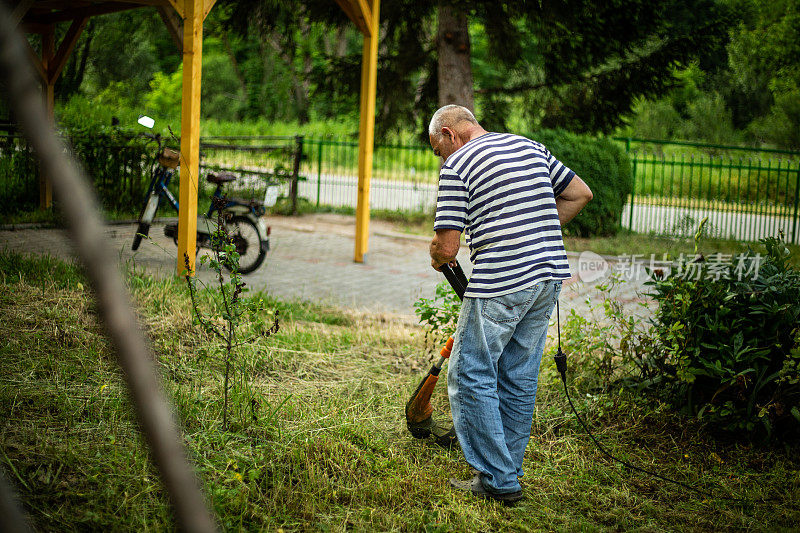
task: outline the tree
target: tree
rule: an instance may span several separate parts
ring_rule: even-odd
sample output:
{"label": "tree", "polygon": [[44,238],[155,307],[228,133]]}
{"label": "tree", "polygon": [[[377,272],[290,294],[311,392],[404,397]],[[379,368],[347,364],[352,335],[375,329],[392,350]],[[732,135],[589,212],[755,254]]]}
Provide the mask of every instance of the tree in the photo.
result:
{"label": "tree", "polygon": [[771,2],[749,2],[744,6],[750,16],[744,18],[732,37],[728,50],[728,57],[730,69],[728,100],[740,127],[747,127],[751,136],[758,141],[769,141],[788,148],[800,148],[800,0],[779,0]]}
{"label": "tree", "polygon": [[[657,96],[675,85],[674,66],[715,54],[726,44],[728,23],[727,10],[712,0],[669,0],[657,3],[643,0],[617,0],[612,2],[592,0],[488,1],[435,2],[431,0],[399,0],[383,5],[379,71],[379,133],[422,124],[446,94],[469,103],[465,87],[473,77],[478,116],[491,128],[506,129],[509,117],[522,115],[524,127],[564,127],[583,132],[607,132],[622,122],[636,98]],[[359,58],[355,55],[344,60],[329,61],[317,72],[318,92],[341,96],[347,93],[358,94],[357,77],[346,75],[345,69],[352,69]],[[454,63],[452,56],[469,52],[471,62]],[[470,37],[459,33],[462,17],[469,22]],[[434,28],[443,29],[446,40]]]}
{"label": "tree", "polygon": [[[284,116],[279,118],[295,118],[302,124],[310,119],[312,108],[312,72],[317,58],[326,52],[335,55],[343,53],[342,48],[349,45],[346,30],[348,21],[334,2],[318,0],[305,1],[297,0],[222,0],[217,7],[223,15],[223,25],[242,39],[241,56],[249,105],[249,115],[253,118],[266,115],[273,117],[281,111],[291,110],[291,116]],[[263,104],[271,100],[276,104],[274,110],[265,109]],[[330,35],[335,35],[338,40],[335,44],[331,42]]]}
{"label": "tree", "polygon": [[674,69],[678,84],[659,101],[640,102],[632,120],[631,134],[645,137],[680,138],[730,144],[744,142],[760,145],[764,144],[791,149],[800,149],[800,0],[780,0],[772,2],[760,2],[753,0],[729,0],[730,38],[727,46],[705,63],[697,61]]}
{"label": "tree", "polygon": [[74,94],[78,92],[85,76],[88,59],[92,50],[91,45],[95,31],[95,19],[90,19],[87,24],[64,68],[56,82],[55,93],[60,99],[65,100]]}
{"label": "tree", "polygon": [[92,35],[91,52],[88,58],[84,80],[84,89],[91,94],[96,94],[113,83],[118,83],[124,85],[126,93],[133,95],[145,93],[155,72],[163,71],[172,72],[180,63],[181,59],[166,28],[154,9],[137,9],[94,18],[95,30]]}

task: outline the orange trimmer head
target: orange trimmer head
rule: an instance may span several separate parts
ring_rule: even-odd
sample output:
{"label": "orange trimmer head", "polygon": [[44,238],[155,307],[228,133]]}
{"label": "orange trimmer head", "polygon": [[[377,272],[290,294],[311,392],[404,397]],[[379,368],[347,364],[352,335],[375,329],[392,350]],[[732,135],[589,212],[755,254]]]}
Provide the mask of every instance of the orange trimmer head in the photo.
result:
{"label": "orange trimmer head", "polygon": [[[433,436],[437,444],[447,447],[457,444],[457,439],[452,425],[442,425],[433,419],[433,409],[430,400],[444,363],[450,356],[454,340],[451,336],[440,352],[440,359],[432,367],[422,380],[406,405],[405,411],[407,427],[414,438],[424,439]],[[442,270],[459,297],[463,299],[467,284],[467,278],[458,264],[453,268],[445,264]]]}

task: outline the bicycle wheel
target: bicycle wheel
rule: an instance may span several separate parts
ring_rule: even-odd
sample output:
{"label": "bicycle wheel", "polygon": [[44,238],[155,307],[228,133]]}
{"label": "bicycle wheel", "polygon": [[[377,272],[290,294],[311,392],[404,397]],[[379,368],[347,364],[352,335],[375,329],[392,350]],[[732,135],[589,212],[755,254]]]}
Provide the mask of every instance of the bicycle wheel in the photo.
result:
{"label": "bicycle wheel", "polygon": [[[235,216],[225,223],[226,229],[232,239],[237,251],[239,254],[239,272],[243,274],[249,273],[257,269],[263,262],[267,251],[261,248],[261,235],[255,223],[249,218],[245,216]],[[230,267],[225,261],[225,265],[230,271]]]}
{"label": "bicycle wheel", "polygon": [[159,196],[155,193],[151,193],[139,218],[139,222],[132,246],[132,250],[137,250],[141,242],[142,238],[148,236],[150,227],[153,220],[159,204]]}

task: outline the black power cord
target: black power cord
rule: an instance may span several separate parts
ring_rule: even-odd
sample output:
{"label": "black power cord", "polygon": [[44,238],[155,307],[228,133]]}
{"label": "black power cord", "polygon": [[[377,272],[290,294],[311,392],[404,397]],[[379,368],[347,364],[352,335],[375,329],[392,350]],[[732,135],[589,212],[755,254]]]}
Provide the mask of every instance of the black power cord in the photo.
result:
{"label": "black power cord", "polygon": [[566,356],[562,351],[561,347],[560,328],[560,307],[558,299],[556,302],[557,314],[557,322],[558,342],[557,351],[554,357],[557,370],[561,377],[566,397],[573,412],[584,430],[598,449],[605,455],[614,461],[620,463],[628,468],[654,477],[661,480],[683,487],[709,499],[724,500],[742,502],[747,501],[743,499],[728,497],[715,497],[710,493],[683,482],[666,477],[657,473],[634,465],[613,455],[602,446],[589,429],[580,416],[572,402],[568,389],[566,376],[567,368]]}

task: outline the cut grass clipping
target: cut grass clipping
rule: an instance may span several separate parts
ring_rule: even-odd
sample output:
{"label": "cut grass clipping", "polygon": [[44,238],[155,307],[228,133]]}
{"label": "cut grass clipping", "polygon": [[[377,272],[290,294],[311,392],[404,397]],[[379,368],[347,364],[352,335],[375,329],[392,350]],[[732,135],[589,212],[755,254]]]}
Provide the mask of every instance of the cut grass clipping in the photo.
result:
{"label": "cut grass clipping", "polygon": [[[450,451],[411,438],[404,427],[403,406],[428,363],[421,329],[378,316],[362,316],[312,304],[276,301],[261,293],[249,296],[250,307],[281,311],[281,330],[268,339],[241,347],[240,375],[251,384],[251,401],[234,396],[228,432],[222,430],[221,370],[215,345],[192,321],[187,290],[182,281],[158,281],[135,271],[127,277],[144,327],[150,337],[164,380],[182,422],[185,442],[214,510],[225,530],[344,531],[501,531],[631,529],[661,530],[794,529],[800,520],[800,460],[796,449],[769,450],[712,441],[689,420],[627,395],[595,396],[575,391],[577,407],[611,451],[632,462],[723,495],[749,499],[752,503],[707,501],[679,488],[632,472],[604,458],[580,430],[560,390],[549,353],[542,372],[538,405],[522,481],[527,499],[512,509],[451,491],[446,479],[471,475],[458,450]],[[130,402],[114,358],[98,324],[93,298],[78,268],[50,259],[0,253],[0,444],[3,474],[14,486],[37,530],[166,530],[174,527],[169,504],[135,423]],[[272,313],[245,312],[241,325],[244,339],[270,323]],[[439,416],[445,417],[447,402],[442,385],[433,400]],[[201,305],[212,298],[200,292]]]}

